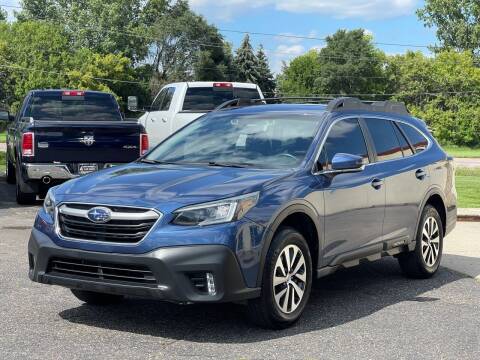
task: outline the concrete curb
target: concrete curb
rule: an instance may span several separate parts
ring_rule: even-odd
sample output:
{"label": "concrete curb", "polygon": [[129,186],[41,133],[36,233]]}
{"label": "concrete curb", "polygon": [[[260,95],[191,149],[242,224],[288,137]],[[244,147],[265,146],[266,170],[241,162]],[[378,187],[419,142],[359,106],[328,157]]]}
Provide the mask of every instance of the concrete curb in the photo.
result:
{"label": "concrete curb", "polygon": [[457,216],[457,220],[460,221],[467,221],[480,222],[480,208],[459,208],[458,211]]}

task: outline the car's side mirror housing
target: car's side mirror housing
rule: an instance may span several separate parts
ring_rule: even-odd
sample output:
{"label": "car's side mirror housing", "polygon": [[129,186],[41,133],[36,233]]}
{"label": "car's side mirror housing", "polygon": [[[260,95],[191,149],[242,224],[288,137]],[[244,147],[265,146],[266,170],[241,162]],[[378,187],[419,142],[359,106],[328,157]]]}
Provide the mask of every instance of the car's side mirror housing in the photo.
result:
{"label": "car's side mirror housing", "polygon": [[138,111],[138,97],[136,96],[128,96],[127,107],[129,111],[134,112]]}
{"label": "car's side mirror housing", "polygon": [[11,121],[11,116],[8,111],[4,110],[0,110],[0,121],[7,121],[7,122]]}
{"label": "car's side mirror housing", "polygon": [[332,162],[332,170],[339,171],[345,171],[360,170],[364,167],[363,158],[360,156],[344,153],[338,153],[333,156]]}

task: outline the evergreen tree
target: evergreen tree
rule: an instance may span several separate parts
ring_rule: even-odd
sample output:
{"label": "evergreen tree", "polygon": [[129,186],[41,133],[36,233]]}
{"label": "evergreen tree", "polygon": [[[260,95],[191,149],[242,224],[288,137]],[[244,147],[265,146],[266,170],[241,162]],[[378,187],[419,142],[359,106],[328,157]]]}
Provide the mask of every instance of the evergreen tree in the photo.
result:
{"label": "evergreen tree", "polygon": [[257,84],[265,94],[269,97],[273,96],[275,91],[276,85],[274,78],[269,66],[267,57],[261,44],[257,53],[257,58],[259,78]]}
{"label": "evergreen tree", "polygon": [[241,46],[237,49],[236,54],[235,62],[237,67],[238,75],[238,80],[244,82],[257,83],[260,77],[258,70],[258,60],[256,56],[250,43],[249,35],[247,34],[243,40]]}

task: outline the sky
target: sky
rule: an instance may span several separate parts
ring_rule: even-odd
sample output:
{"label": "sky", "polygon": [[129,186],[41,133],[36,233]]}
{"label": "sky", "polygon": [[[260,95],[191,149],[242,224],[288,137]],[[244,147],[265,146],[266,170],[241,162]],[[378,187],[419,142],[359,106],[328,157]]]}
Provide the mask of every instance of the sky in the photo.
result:
{"label": "sky", "polygon": [[[278,73],[281,69],[283,61],[288,62],[292,59],[314,48],[318,49],[325,46],[325,42],[320,40],[340,29],[353,29],[362,28],[372,35],[378,47],[388,54],[401,54],[409,49],[422,51],[428,53],[426,46],[435,44],[435,29],[425,28],[414,12],[423,5],[423,0],[189,0],[191,7],[220,29],[225,39],[233,44],[237,48],[245,34],[227,30],[250,32],[251,44],[256,48],[261,44],[265,47],[273,72]],[[263,33],[309,37],[318,39],[300,39],[278,36],[257,35],[253,33]],[[19,0],[0,0],[0,4],[18,6]],[[3,8],[12,14],[14,9]]]}

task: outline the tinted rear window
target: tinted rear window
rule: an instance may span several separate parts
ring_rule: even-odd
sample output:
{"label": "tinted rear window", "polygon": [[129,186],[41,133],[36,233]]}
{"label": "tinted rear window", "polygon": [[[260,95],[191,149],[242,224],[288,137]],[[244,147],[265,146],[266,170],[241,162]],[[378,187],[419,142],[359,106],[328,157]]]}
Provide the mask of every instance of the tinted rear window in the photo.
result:
{"label": "tinted rear window", "polygon": [[404,157],[403,156],[402,150],[394,130],[395,130],[391,121],[380,119],[366,119],[366,123],[374,144],[378,161],[391,160]]}
{"label": "tinted rear window", "polygon": [[209,111],[213,110],[224,102],[238,98],[247,99],[258,99],[260,96],[257,89],[239,88],[224,88],[202,87],[192,87],[187,89],[187,90],[183,106],[183,111]]}
{"label": "tinted rear window", "polygon": [[84,121],[121,121],[122,119],[117,103],[111,95],[105,94],[85,94],[85,96],[77,96],[65,97],[59,92],[58,94],[39,94],[33,96],[27,109],[25,116],[33,117],[36,120]]}
{"label": "tinted rear window", "polygon": [[417,130],[411,126],[404,123],[399,123],[400,128],[401,128],[409,140],[416,152],[420,152],[426,149],[428,145],[428,141],[425,136],[424,136]]}

